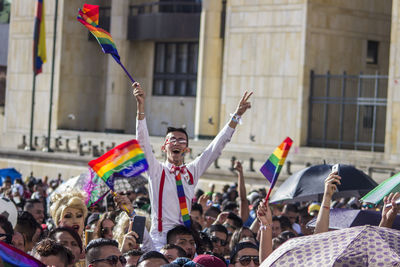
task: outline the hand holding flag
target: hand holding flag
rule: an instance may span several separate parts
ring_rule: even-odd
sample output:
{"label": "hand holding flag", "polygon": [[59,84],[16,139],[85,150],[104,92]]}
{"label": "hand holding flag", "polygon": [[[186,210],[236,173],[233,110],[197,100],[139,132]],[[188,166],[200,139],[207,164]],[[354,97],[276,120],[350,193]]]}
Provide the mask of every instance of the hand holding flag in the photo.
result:
{"label": "hand holding flag", "polygon": [[265,200],[268,201],[271,192],[277,180],[288,153],[292,145],[293,141],[290,137],[287,137],[275,150],[264,164],[260,169],[261,172],[267,179],[271,184],[266,198]]}

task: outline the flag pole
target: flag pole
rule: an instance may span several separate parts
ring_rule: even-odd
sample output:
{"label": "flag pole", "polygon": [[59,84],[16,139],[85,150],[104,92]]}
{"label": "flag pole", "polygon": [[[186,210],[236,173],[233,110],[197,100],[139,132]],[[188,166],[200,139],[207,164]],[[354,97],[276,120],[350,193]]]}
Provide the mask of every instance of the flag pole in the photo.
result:
{"label": "flag pole", "polygon": [[33,138],[33,133],[34,115],[35,96],[36,78],[36,74],[34,69],[33,74],[33,81],[32,88],[31,107],[31,113],[30,124],[30,128],[29,137],[30,135],[29,141],[29,145],[25,147],[25,151],[26,150],[32,151],[35,150],[32,144]]}
{"label": "flag pole", "polygon": [[58,10],[58,0],[56,0],[55,3],[55,15],[54,19],[53,38],[52,61],[51,74],[51,76],[50,95],[49,110],[48,129],[46,147],[42,150],[45,152],[52,152],[54,151],[50,148],[51,138],[51,130],[52,114],[53,100],[54,82],[54,78],[55,58],[55,52],[56,42],[57,30]]}

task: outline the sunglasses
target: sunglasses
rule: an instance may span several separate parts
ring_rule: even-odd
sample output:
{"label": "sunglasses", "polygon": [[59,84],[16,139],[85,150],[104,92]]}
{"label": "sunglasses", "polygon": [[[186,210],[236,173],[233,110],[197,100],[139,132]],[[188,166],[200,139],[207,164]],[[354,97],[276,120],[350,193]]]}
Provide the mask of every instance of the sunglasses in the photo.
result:
{"label": "sunglasses", "polygon": [[215,236],[211,236],[210,238],[213,243],[218,243],[218,242],[222,245],[220,246],[224,246],[228,243],[227,242],[226,240],[223,240]]}
{"label": "sunglasses", "polygon": [[166,144],[187,144],[187,140],[183,139],[169,138],[171,139],[167,139],[166,142]]}
{"label": "sunglasses", "polygon": [[240,264],[244,266],[248,266],[252,260],[254,263],[254,264],[258,266],[260,264],[259,260],[259,256],[255,256],[243,255],[245,256],[241,256],[238,260]]}
{"label": "sunglasses", "polygon": [[106,258],[100,259],[96,259],[91,261],[90,264],[92,264],[96,262],[100,262],[105,261],[109,263],[110,265],[114,265],[118,264],[118,260],[124,266],[127,262],[127,261],[124,256],[119,256],[113,255]]}

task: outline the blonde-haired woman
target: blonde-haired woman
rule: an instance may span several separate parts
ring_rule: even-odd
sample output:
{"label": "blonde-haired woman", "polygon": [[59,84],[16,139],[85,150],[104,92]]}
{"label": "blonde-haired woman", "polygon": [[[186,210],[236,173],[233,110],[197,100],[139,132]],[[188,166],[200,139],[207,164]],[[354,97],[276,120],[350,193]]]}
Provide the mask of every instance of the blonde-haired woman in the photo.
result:
{"label": "blonde-haired woman", "polygon": [[73,229],[82,237],[83,235],[85,218],[86,218],[88,212],[87,208],[85,204],[85,194],[80,191],[73,191],[71,192],[65,192],[61,194],[55,194],[51,199],[50,214],[57,228],[58,227],[69,227]]}

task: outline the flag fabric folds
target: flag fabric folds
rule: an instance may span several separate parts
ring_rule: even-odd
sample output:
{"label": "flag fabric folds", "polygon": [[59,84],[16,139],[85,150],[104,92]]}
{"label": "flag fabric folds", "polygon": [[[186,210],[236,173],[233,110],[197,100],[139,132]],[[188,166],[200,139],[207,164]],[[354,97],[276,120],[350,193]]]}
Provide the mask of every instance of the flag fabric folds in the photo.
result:
{"label": "flag fabric folds", "polygon": [[102,178],[111,189],[112,191],[114,188],[114,174],[118,173],[123,176],[129,177],[136,176],[148,169],[148,164],[144,154],[137,140],[134,139],[127,142],[121,144],[105,153],[105,154],[98,158],[89,162],[89,165],[98,176]]}
{"label": "flag fabric folds", "polygon": [[0,257],[3,261],[3,265],[1,266],[10,267],[14,266],[23,267],[44,267],[45,265],[31,256],[24,252],[2,241],[0,241]]}
{"label": "flag fabric folds", "polygon": [[271,184],[270,188],[273,188],[275,184],[280,172],[283,165],[286,159],[288,153],[292,145],[293,141],[290,137],[287,137],[275,150],[261,168],[260,170],[261,172],[267,179]]}
{"label": "flag fabric folds", "polygon": [[116,48],[116,46],[111,36],[111,34],[106,31],[98,26],[99,12],[99,6],[93,5],[84,4],[83,10],[79,9],[78,14],[77,20],[83,24],[91,33],[96,39],[102,48],[103,52],[111,54],[116,61],[120,64],[120,57]]}
{"label": "flag fabric folds", "polygon": [[34,32],[33,55],[33,66],[34,76],[42,72],[42,66],[46,61],[46,46],[45,27],[45,23],[44,19],[45,13],[44,4],[44,0],[37,0],[36,9],[35,23],[34,28]]}

